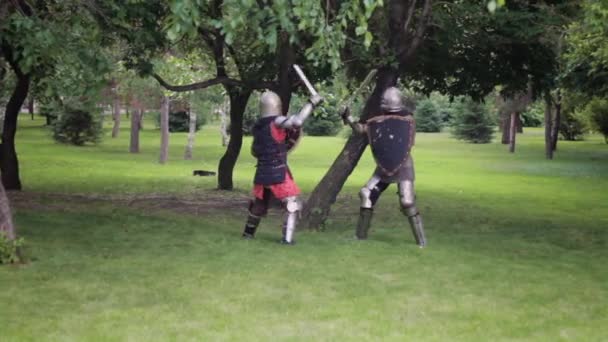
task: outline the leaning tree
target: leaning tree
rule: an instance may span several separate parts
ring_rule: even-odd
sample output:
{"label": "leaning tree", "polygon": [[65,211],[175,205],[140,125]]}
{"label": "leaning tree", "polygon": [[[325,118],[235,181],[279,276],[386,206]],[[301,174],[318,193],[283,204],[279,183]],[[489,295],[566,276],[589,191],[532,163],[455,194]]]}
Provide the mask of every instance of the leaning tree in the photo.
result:
{"label": "leaning tree", "polygon": [[[498,85],[502,85],[504,96],[524,91],[531,83],[537,95],[551,87],[550,81],[556,73],[556,55],[555,50],[544,33],[547,28],[561,23],[562,17],[556,14],[556,7],[570,2],[565,1],[535,2],[511,0],[492,14],[486,10],[487,1],[436,2],[429,0],[390,0],[385,2],[383,7],[376,8],[367,22],[372,43],[368,49],[361,45],[347,43],[339,53],[351,77],[360,78],[368,69],[375,68],[379,70],[374,89],[359,117],[363,122],[379,112],[380,96],[385,89],[396,84],[399,79],[413,89],[423,93],[435,91],[452,96],[466,95],[481,100]],[[361,136],[351,136],[329,170],[311,194],[304,212],[309,228],[317,228],[324,222],[337,195],[360,158],[366,146],[366,139]],[[341,2],[332,2],[327,11],[331,13],[339,11]],[[354,27],[344,32],[356,35],[358,30]]]}

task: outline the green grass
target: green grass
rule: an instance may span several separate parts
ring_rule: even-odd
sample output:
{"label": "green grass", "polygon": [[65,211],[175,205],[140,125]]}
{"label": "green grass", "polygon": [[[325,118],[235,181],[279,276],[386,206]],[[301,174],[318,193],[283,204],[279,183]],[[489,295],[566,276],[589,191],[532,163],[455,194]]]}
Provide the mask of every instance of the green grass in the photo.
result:
{"label": "green grass", "polygon": [[[279,246],[280,216],[277,210],[264,220],[256,241],[238,239],[246,214],[246,200],[254,170],[254,160],[248,155],[250,140],[246,139],[235,174],[236,194],[218,193],[214,177],[191,177],[192,169],[214,170],[223,150],[216,127],[204,127],[197,137],[194,161],[182,161],[185,134],[172,134],[169,164],[157,165],[159,136],[148,122],[142,137],[142,154],[134,156],[128,153],[128,126],[117,140],[107,137],[100,146],[77,148],[53,144],[39,121],[23,120],[17,137],[24,193],[13,194],[17,225],[27,241],[30,264],[0,268],[0,341],[178,340],[353,340],[434,341],[554,340],[603,341],[608,335],[608,148],[597,135],[581,143],[560,142],[555,161],[546,161],[543,154],[542,130],[529,128],[518,139],[517,152],[510,155],[502,144],[470,145],[453,140],[446,134],[418,134],[415,152],[418,202],[426,224],[429,248],[417,249],[404,219],[399,212],[395,187],[388,188],[378,204],[369,241],[352,240],[358,207],[357,191],[374,170],[371,156],[366,154],[346,184],[324,232],[298,232],[296,247]],[[309,193],[341,149],[344,139],[306,137],[289,159],[300,188]],[[141,205],[130,199],[153,196]]]}

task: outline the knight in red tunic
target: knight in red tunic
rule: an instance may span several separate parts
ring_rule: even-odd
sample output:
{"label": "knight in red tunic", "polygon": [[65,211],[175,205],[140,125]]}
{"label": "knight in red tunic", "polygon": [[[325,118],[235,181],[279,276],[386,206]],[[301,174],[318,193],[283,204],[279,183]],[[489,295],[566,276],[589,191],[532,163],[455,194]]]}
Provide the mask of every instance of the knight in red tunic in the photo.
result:
{"label": "knight in red tunic", "polygon": [[415,124],[412,110],[405,105],[400,91],[393,86],[384,91],[381,101],[381,113],[369,119],[365,123],[355,122],[350,115],[348,108],[342,114],[344,121],[350,125],[355,132],[366,134],[377,166],[372,176],[365,186],[361,189],[359,195],[361,200],[359,220],[356,231],[356,237],[361,240],[367,239],[374,207],[383,191],[392,183],[397,183],[401,210],[408,219],[416,242],[420,248],[426,246],[426,239],[421,216],[415,204],[414,179],[415,181],[414,164],[410,152],[414,144],[415,130]]}
{"label": "knight in red tunic", "polygon": [[248,218],[242,236],[247,239],[254,238],[258,226],[262,217],[266,215],[271,197],[273,197],[281,201],[286,212],[285,221],[283,227],[283,236],[281,242],[285,244],[293,244],[297,215],[301,208],[301,204],[298,198],[300,191],[294,180],[287,164],[287,153],[290,146],[290,138],[299,134],[302,125],[316,106],[322,102],[323,98],[318,95],[312,96],[309,101],[297,115],[283,116],[281,100],[276,93],[268,91],[263,93],[260,99],[260,108],[261,116],[256,122],[252,130],[253,136],[252,153],[257,160],[253,191],[254,199],[250,202]]}

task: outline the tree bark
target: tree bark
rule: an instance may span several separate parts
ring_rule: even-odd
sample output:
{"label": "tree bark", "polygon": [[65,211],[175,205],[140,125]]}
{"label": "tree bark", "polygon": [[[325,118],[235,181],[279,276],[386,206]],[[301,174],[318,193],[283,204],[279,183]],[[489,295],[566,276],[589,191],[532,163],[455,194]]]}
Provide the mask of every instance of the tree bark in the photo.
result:
{"label": "tree bark", "polygon": [[251,90],[232,87],[227,87],[230,99],[230,140],[224,155],[219,162],[218,171],[218,189],[223,190],[233,190],[233,171],[242,146],[243,134],[243,115],[249,98],[251,94]]}
{"label": "tree bark", "polygon": [[509,116],[503,115],[501,119],[501,123],[500,125],[502,133],[502,137],[501,142],[503,144],[509,144],[510,140],[510,123]]}
{"label": "tree bark", "polygon": [[509,139],[509,150],[510,154],[515,152],[515,148],[517,131],[517,120],[519,113],[517,112],[512,112],[510,116]]}
{"label": "tree bark", "polygon": [[140,109],[140,112],[138,124],[138,128],[140,131],[144,129],[144,125],[143,123],[145,112],[145,110],[144,109]]}
{"label": "tree bark", "polygon": [[551,97],[550,93],[545,96],[545,113],[544,117],[545,125],[545,154],[547,159],[553,159],[552,136],[552,106],[553,106]]}
{"label": "tree bark", "polygon": [[140,153],[139,142],[140,121],[141,110],[135,108],[131,116],[130,143],[130,153]]}
{"label": "tree bark", "polygon": [[280,97],[282,104],[282,112],[284,116],[288,114],[290,102],[292,94],[291,79],[290,77],[293,65],[295,62],[295,56],[292,45],[289,41],[289,35],[285,32],[280,32],[280,41],[277,54],[278,60],[278,85],[276,92]]}
{"label": "tree bark", "polygon": [[519,133],[523,133],[523,121],[522,123],[520,112],[517,112],[516,123],[516,132]]}
{"label": "tree bark", "polygon": [[113,121],[112,138],[116,138],[118,136],[120,128],[120,109],[121,111],[120,104],[120,98],[118,95],[117,84],[116,87],[114,91],[113,106]]}
{"label": "tree bark", "polygon": [[[303,211],[303,225],[312,229],[317,229],[321,227],[329,215],[331,206],[335,201],[346,180],[356,166],[367,144],[367,136],[354,134],[348,140],[343,149],[325,175],[313,191],[307,201]],[[380,112],[380,102],[382,93],[390,86],[395,86],[397,81],[397,71],[392,68],[386,67],[379,70],[375,87],[364,108],[361,117],[361,121],[365,121],[376,114]]]}
{"label": "tree bark", "polygon": [[554,123],[552,129],[552,150],[555,151],[557,150],[557,144],[559,136],[559,130],[561,123],[561,92],[559,89],[557,92],[557,100],[555,104],[555,114]]}
{"label": "tree bark", "polygon": [[191,160],[192,158],[192,153],[194,142],[196,131],[196,126],[197,118],[196,114],[192,111],[190,111],[189,116],[189,131],[187,144],[185,149],[184,158],[186,160]]}
{"label": "tree bark", "polygon": [[227,146],[229,142],[229,138],[230,138],[228,131],[228,119],[226,113],[229,109],[229,102],[228,100],[224,100],[223,104],[218,108],[218,112],[220,116],[220,130],[222,146]]}
{"label": "tree bark", "polygon": [[9,201],[3,186],[0,183],[0,234],[4,234],[9,240],[13,240],[17,238],[16,228],[13,223],[12,214],[10,208]]}
{"label": "tree bark", "polygon": [[22,76],[18,76],[15,88],[6,106],[2,136],[2,141],[0,153],[0,165],[2,182],[6,190],[21,190],[22,187],[19,175],[19,164],[15,146],[15,138],[17,127],[18,115],[29,91],[30,79],[29,75],[24,75],[19,72]]}
{"label": "tree bark", "polygon": [[169,138],[169,110],[170,100],[167,96],[163,96],[161,100],[161,112],[160,120],[161,140],[160,153],[159,164],[165,164],[167,160],[168,156]]}
{"label": "tree bark", "polygon": [[34,120],[34,99],[31,95],[29,98],[28,105],[28,111],[31,117],[31,120]]}

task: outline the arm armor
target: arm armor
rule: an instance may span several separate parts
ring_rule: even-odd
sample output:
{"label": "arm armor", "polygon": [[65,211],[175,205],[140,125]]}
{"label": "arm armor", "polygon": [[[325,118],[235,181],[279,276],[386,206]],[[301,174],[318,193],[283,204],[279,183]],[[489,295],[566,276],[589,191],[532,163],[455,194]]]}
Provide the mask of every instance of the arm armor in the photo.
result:
{"label": "arm armor", "polygon": [[344,117],[345,122],[352,128],[352,130],[356,132],[356,133],[363,134],[367,133],[367,126],[364,124],[354,121],[351,115],[349,113],[348,115]]}
{"label": "arm armor", "polygon": [[300,128],[316,106],[323,102],[324,98],[317,94],[314,94],[309,100],[300,111],[298,114],[287,117],[282,116],[275,118],[275,124],[280,127],[286,129],[296,128]]}

